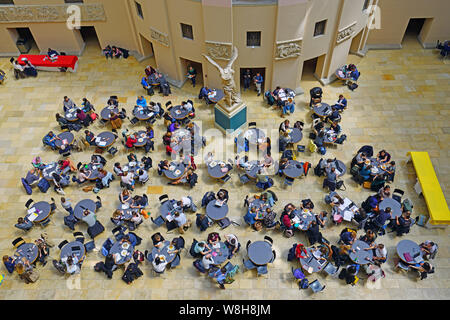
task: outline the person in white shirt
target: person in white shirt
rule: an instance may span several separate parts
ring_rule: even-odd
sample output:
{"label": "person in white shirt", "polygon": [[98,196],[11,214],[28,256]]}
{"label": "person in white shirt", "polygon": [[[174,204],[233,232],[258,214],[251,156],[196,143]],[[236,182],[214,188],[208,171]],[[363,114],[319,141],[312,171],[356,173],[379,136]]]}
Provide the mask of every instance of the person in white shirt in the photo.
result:
{"label": "person in white shirt", "polygon": [[181,105],[184,109],[190,113],[192,112],[193,108],[192,104],[188,102],[183,101],[181,104]]}
{"label": "person in white shirt", "polygon": [[156,255],[156,256],[152,262],[152,266],[154,271],[157,273],[163,273],[167,265],[167,262],[164,256]]}
{"label": "person in white shirt", "polygon": [[67,256],[62,258],[61,260],[66,266],[66,272],[70,274],[80,273],[80,268],[78,264],[79,261],[77,257],[75,255],[73,256]]}
{"label": "person in white shirt", "polygon": [[205,163],[207,166],[212,162],[214,161],[214,157],[212,152],[208,152],[208,153],[204,159]]}
{"label": "person in white shirt", "polygon": [[181,213],[177,211],[177,212],[174,213],[174,219],[176,222],[179,228],[179,232],[182,234],[184,234],[185,229],[189,228],[190,224],[190,222],[187,218],[185,214],[181,212]]}
{"label": "person in white shirt", "polygon": [[147,182],[149,178],[148,173],[144,170],[140,170],[139,173],[139,182],[143,184]]}
{"label": "person in white shirt", "polygon": [[374,253],[373,260],[375,264],[380,265],[385,262],[386,262],[387,256],[387,251],[384,245],[382,244],[378,244],[374,251]]}
{"label": "person in white shirt", "polygon": [[14,70],[14,74],[16,79],[22,78],[26,78],[26,74],[24,72],[24,66],[20,65],[17,60],[14,60],[14,58],[11,58],[10,62],[12,63]]}
{"label": "person in white shirt", "polygon": [[202,264],[206,270],[209,270],[212,264],[213,266],[214,262],[214,261],[211,254],[207,254],[203,256],[202,260]]}
{"label": "person in white shirt", "polygon": [[121,180],[124,184],[132,186],[134,185],[134,174],[127,171],[124,171],[122,177],[121,175]]}

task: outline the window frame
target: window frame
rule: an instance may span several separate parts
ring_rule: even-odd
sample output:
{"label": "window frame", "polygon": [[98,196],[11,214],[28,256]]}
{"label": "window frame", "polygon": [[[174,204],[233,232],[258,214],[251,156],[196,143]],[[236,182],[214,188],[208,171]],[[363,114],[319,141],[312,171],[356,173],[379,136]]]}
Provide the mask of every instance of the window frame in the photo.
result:
{"label": "window frame", "polygon": [[145,19],[144,18],[142,7],[142,4],[136,1],[135,2],[134,0],[137,14],[138,18],[139,16],[141,19]]}
{"label": "window frame", "polygon": [[[184,39],[191,40],[193,41],[194,39],[193,26],[185,23],[180,23],[181,33],[182,38]],[[186,26],[189,30],[190,28],[190,33],[192,37],[192,38],[185,36],[185,31],[184,26]],[[187,33],[186,35],[188,35]]]}
{"label": "window frame", "polygon": [[12,2],[10,3],[0,3],[0,6],[15,5],[14,0],[9,0]]}
{"label": "window frame", "polygon": [[[318,38],[316,37],[324,36],[326,34],[327,24],[328,19],[324,19],[326,20],[322,20],[315,23],[314,31],[313,36],[313,38]],[[322,23],[324,23],[323,31],[324,32],[316,35],[317,26]]]}
{"label": "window frame", "polygon": [[[246,34],[246,46],[252,48],[261,47],[262,32],[260,31],[247,31]],[[259,45],[249,45],[249,35],[251,34],[255,34],[259,35]]]}

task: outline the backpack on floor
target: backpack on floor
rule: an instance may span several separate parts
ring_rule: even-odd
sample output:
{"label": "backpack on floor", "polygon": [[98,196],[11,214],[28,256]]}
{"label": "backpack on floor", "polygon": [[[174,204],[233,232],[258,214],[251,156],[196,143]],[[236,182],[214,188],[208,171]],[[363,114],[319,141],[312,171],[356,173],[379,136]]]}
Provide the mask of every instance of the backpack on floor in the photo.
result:
{"label": "backpack on floor", "polygon": [[41,192],[46,193],[47,191],[50,187],[50,183],[44,178],[42,178],[38,183],[38,187]]}
{"label": "backpack on floor", "polygon": [[203,265],[202,264],[200,259],[198,259],[193,262],[193,266],[200,272],[203,273],[207,272],[206,271]]}
{"label": "backpack on floor", "polygon": [[307,278],[302,279],[299,283],[299,288],[301,289],[305,289],[309,288],[309,282]]}
{"label": "backpack on floor", "polygon": [[296,253],[295,255],[297,244],[295,244],[289,249],[288,254],[287,261],[294,261],[296,258]]}
{"label": "backpack on floor", "polygon": [[94,226],[88,228],[87,231],[89,235],[92,239],[94,238],[105,230],[103,225],[98,221],[95,222]]}
{"label": "backpack on floor", "polygon": [[32,194],[32,189],[30,185],[28,184],[24,178],[21,178],[22,184],[23,185],[25,189],[27,194],[30,195]]}
{"label": "backpack on floor", "polygon": [[322,146],[323,147],[318,148],[318,152],[322,155],[325,155],[326,153],[326,148]]}
{"label": "backpack on floor", "polygon": [[359,87],[358,86],[356,83],[352,83],[348,85],[348,88],[353,91],[354,90]]}
{"label": "backpack on floor", "polygon": [[347,139],[347,138],[348,137],[344,134],[342,135],[334,141],[336,142],[334,143],[341,144]]}

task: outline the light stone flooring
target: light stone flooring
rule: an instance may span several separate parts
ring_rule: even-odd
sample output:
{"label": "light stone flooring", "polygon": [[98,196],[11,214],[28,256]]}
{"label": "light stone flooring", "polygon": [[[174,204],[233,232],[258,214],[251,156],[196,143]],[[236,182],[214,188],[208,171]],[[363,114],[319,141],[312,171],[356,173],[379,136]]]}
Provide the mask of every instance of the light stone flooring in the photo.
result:
{"label": "light stone flooring", "polygon": [[[311,281],[317,278],[327,286],[323,292],[313,295],[307,290],[300,291],[292,278],[290,271],[295,264],[286,262],[287,252],[294,242],[306,242],[305,235],[298,233],[291,239],[284,238],[277,230],[266,233],[273,238],[277,256],[266,277],[257,278],[253,270],[238,274],[234,283],[221,290],[209,279],[198,274],[192,265],[192,257],[182,254],[181,266],[160,277],[152,277],[148,263],[142,266],[144,276],[127,286],[121,279],[122,271],[116,271],[112,280],[106,279],[105,275],[94,272],[93,265],[104,258],[97,252],[90,253],[83,265],[81,275],[70,278],[61,277],[52,266],[51,259],[58,257],[60,251],[56,247],[51,250],[50,262],[44,268],[38,264],[40,279],[34,284],[24,284],[16,274],[10,276],[2,265],[0,271],[6,277],[0,288],[0,299],[269,299],[450,299],[450,259],[449,232],[445,229],[427,229],[415,226],[409,234],[403,237],[419,242],[429,239],[437,242],[441,248],[435,261],[436,273],[423,281],[418,281],[410,275],[398,274],[392,269],[396,243],[401,239],[390,233],[378,239],[388,247],[389,258],[385,266],[386,277],[375,288],[362,280],[354,287],[346,286],[342,281],[315,274],[308,276]],[[369,51],[364,58],[349,56],[348,61],[357,64],[362,74],[358,90],[351,92],[337,81],[324,88],[324,102],[334,103],[341,92],[347,97],[349,106],[343,115],[342,127],[348,138],[343,145],[328,149],[326,157],[336,157],[348,164],[357,149],[366,144],[373,145],[376,152],[383,148],[388,150],[398,165],[394,186],[403,189],[414,204],[414,216],[428,213],[424,200],[416,195],[413,188],[416,177],[412,164],[406,164],[406,153],[413,150],[429,152],[439,180],[448,202],[450,182],[449,157],[450,128],[447,118],[450,114],[450,69],[447,62],[442,62],[435,50],[423,50],[415,39],[406,39],[403,50]],[[139,83],[144,67],[155,62],[151,60],[139,63],[132,57],[126,60],[105,60],[95,45],[88,45],[76,73],[60,73],[40,72],[37,79],[14,80],[8,59],[0,58],[0,68],[8,72],[9,79],[0,87],[0,150],[2,178],[0,184],[1,200],[0,247],[1,255],[14,253],[11,241],[20,235],[31,241],[37,238],[43,230],[36,225],[27,235],[13,226],[18,217],[25,214],[24,204],[28,198],[19,181],[30,167],[31,157],[40,155],[46,163],[58,159],[58,154],[42,147],[41,139],[50,129],[57,130],[54,114],[61,111],[63,95],[67,95],[79,104],[83,97],[87,97],[100,111],[111,94],[118,95],[122,106],[131,112],[136,96],[144,93]],[[208,177],[205,168],[199,167],[199,183],[192,191],[185,187],[167,185],[167,181],[152,170],[148,185],[137,189],[137,193],[146,192],[149,196],[152,215],[158,212],[158,197],[162,192],[174,197],[191,194],[198,204],[206,191],[219,189],[221,185]],[[322,181],[311,173],[305,179],[295,182],[293,187],[283,188],[281,179],[276,177],[274,190],[280,199],[275,209],[280,210],[288,201],[298,204],[301,199],[310,198],[314,201],[317,211],[330,209],[323,202],[325,192],[321,187]],[[256,191],[253,185],[240,186],[236,172],[225,186],[230,192],[230,217],[242,225],[230,227],[220,234],[235,233],[245,247],[247,240],[262,240],[265,232],[253,232],[242,220],[245,210],[242,206],[244,196]],[[242,95],[249,108],[248,113],[249,120],[256,121],[259,127],[276,130],[283,119],[273,111],[252,91]],[[201,120],[204,129],[213,127],[213,112],[196,98],[199,87],[193,88],[187,83],[181,90],[174,88],[172,96],[164,97],[156,94],[150,99],[163,104],[169,100],[176,102],[190,98],[196,103],[197,120]],[[45,230],[56,245],[63,239],[71,239],[71,232],[63,226],[63,213],[59,205],[59,196],[51,189],[46,195],[37,191],[31,196],[35,201],[57,199],[58,208]],[[111,187],[100,192],[104,206],[98,213],[99,220],[105,225],[106,231],[95,239],[98,248],[111,233],[112,224],[109,218],[118,202],[119,184],[116,180]],[[306,77],[301,84],[307,94],[296,97],[296,111],[288,119],[306,121],[302,144],[307,144],[310,124],[309,89],[319,84],[315,79]],[[371,193],[357,186],[347,174],[344,179],[348,190],[342,193],[359,203]],[[151,247],[150,237],[156,230],[149,219],[136,231],[144,240],[138,248],[142,251]],[[152,156],[155,166],[164,156],[161,140],[164,130],[162,122],[156,122],[156,149]],[[74,184],[64,190],[74,203],[84,198],[95,198],[94,193],[85,193]],[[335,244],[342,226],[329,225],[322,231],[325,237]],[[203,239],[207,233],[201,234],[194,225],[184,236],[189,247],[193,238]],[[317,164],[320,155],[306,152],[297,158]],[[115,161],[125,162],[125,155],[121,150],[112,161],[108,155],[107,169],[111,170]],[[92,149],[83,153],[73,153],[76,162],[90,159]],[[241,265],[246,252],[244,247],[232,261]],[[222,147],[210,141],[207,149]],[[95,124],[91,129],[98,134],[102,129]],[[86,231],[85,225],[80,223],[76,230]],[[207,231],[219,230],[215,226]],[[178,234],[166,235],[170,239]]]}

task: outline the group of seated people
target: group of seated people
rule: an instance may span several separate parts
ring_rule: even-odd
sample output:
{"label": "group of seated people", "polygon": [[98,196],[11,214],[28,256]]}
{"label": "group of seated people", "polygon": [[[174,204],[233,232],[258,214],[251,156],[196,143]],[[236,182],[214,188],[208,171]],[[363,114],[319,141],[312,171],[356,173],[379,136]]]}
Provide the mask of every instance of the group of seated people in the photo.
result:
{"label": "group of seated people", "polygon": [[146,90],[148,95],[154,95],[154,87],[159,87],[159,93],[162,93],[165,97],[172,93],[171,92],[170,84],[169,83],[164,75],[156,70],[152,66],[147,66],[145,70],[145,75],[141,79],[141,83],[142,87]]}
{"label": "group of seated people", "polygon": [[[173,106],[171,101],[169,101],[165,104],[167,108],[166,112],[162,115],[165,121],[165,125],[168,127],[173,124],[177,122],[180,124],[187,124],[191,122],[189,121],[195,118],[195,111],[194,104],[192,100],[185,100],[187,101],[182,101],[180,105],[182,111],[186,111],[188,115],[183,119],[177,119],[172,116],[171,111],[171,109],[175,106]],[[168,130],[169,132],[169,127]]]}
{"label": "group of seated people", "polygon": [[278,85],[275,90],[272,92],[269,90],[264,94],[268,104],[272,107],[275,103],[274,109],[280,108],[281,112],[281,117],[284,117],[286,115],[293,114],[295,110],[295,101],[294,103],[295,92],[290,89],[286,88],[282,88]]}
{"label": "group of seated people", "polygon": [[390,183],[394,182],[396,167],[395,161],[391,161],[391,155],[385,150],[381,150],[377,155],[375,160],[376,165],[382,167],[383,169],[380,168],[376,174],[372,174],[372,170],[374,163],[370,160],[371,156],[369,155],[363,150],[358,152],[356,156],[352,159],[351,166],[351,173],[353,176],[354,180],[361,184],[364,182],[370,182],[370,186],[371,190],[376,191],[386,183],[384,182]]}
{"label": "group of seated people", "polygon": [[290,135],[289,134],[290,130],[294,129],[295,128],[299,129],[301,131],[303,130],[304,124],[302,121],[296,121],[292,127],[290,121],[287,119],[280,124],[279,129],[279,150],[280,152],[284,152],[291,143],[292,145],[292,139]]}
{"label": "group of seated people", "polygon": [[[218,202],[222,205],[228,202],[229,198],[228,191],[225,189],[220,189],[216,194],[212,191],[206,192],[202,199],[201,206],[204,208],[212,201]],[[208,217],[205,213],[203,214],[198,213],[196,216],[196,225],[199,229],[202,232],[214,224],[214,221]]]}
{"label": "group of seated people", "polygon": [[174,248],[170,250],[172,254],[176,254],[175,258],[170,262],[168,262],[163,254],[159,254],[161,249],[166,246],[165,239],[161,233],[157,232],[151,236],[152,243],[157,252],[154,256],[153,253],[149,253],[149,250],[145,250],[144,256],[151,262],[153,271],[159,274],[163,273],[167,269],[172,269],[179,265],[180,261],[180,255],[179,253],[185,244],[184,240],[181,236],[173,239],[170,241],[170,245]]}
{"label": "group of seated people", "polygon": [[208,104],[215,104],[215,102],[211,101],[209,98],[209,94],[216,90],[215,89],[211,89],[207,86],[205,86],[201,88],[198,96],[198,99],[204,99],[207,105]]}
{"label": "group of seated people", "polygon": [[154,134],[154,130],[152,126],[148,125],[145,132],[145,136],[138,136],[137,132],[132,134],[127,134],[128,130],[129,129],[123,130],[122,134],[125,139],[124,144],[125,147],[129,149],[136,147],[135,145],[138,141],[138,139],[145,139],[146,141],[145,145],[143,146],[146,154],[147,153],[151,150],[154,151],[154,140],[153,142]]}
{"label": "group of seated people", "polygon": [[23,60],[25,64],[26,65],[21,65],[16,59],[12,58],[10,60],[11,64],[12,63],[14,70],[14,75],[16,80],[21,79],[28,77],[37,77],[37,71],[36,67],[29,62],[29,60]]}
{"label": "group of seated people", "polygon": [[105,55],[106,59],[111,58],[118,58],[122,57],[126,59],[129,55],[129,51],[125,49],[114,46],[107,45],[102,51],[103,54]]}
{"label": "group of seated people", "polygon": [[[268,229],[275,228],[281,224],[275,220],[277,215],[272,209],[278,199],[275,193],[271,190],[267,190],[260,194],[256,194],[250,197],[247,195],[244,201],[245,206],[247,206],[247,212],[244,216],[244,221],[254,229],[254,230],[259,231],[264,227]],[[256,200],[261,200],[260,205],[251,204]]]}

